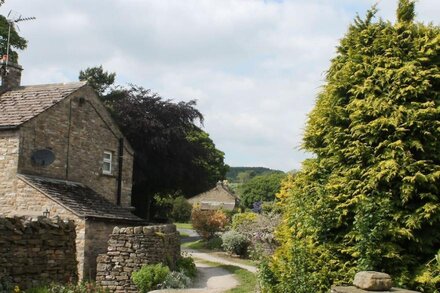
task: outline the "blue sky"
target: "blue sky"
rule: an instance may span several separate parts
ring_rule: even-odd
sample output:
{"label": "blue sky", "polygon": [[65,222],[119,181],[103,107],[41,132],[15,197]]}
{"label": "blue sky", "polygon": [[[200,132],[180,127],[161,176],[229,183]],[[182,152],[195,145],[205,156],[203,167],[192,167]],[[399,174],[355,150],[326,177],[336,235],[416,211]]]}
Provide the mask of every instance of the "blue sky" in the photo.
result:
{"label": "blue sky", "polygon": [[[348,25],[358,12],[361,16],[377,1],[359,0],[258,1],[254,0],[112,0],[105,1],[86,0],[9,0],[0,8],[2,15],[14,10],[25,16],[36,16],[37,20],[20,25],[21,34],[29,41],[28,48],[20,54],[20,63],[24,67],[23,84],[32,84],[77,81],[79,70],[102,64],[105,69],[117,73],[117,84],[135,83],[176,101],[196,99],[205,119],[205,128],[219,149],[225,152],[226,162],[232,166],[262,166],[284,170],[298,169],[303,159],[307,157],[300,147],[307,114],[312,108],[316,97],[324,83],[325,73],[339,40],[345,34]],[[440,0],[419,0],[416,6],[418,20],[439,24]],[[379,17],[393,21],[397,0],[383,0],[378,2]]]}

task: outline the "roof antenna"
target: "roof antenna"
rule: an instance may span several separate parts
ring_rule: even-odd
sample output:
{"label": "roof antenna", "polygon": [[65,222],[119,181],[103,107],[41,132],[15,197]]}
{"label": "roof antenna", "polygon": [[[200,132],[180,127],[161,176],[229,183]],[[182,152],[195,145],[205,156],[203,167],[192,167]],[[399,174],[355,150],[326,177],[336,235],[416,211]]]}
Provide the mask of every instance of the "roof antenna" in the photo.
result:
{"label": "roof antenna", "polygon": [[[7,16],[7,20],[9,25],[8,32],[6,55],[2,56],[0,61],[4,62],[4,68],[2,65],[2,70],[1,70],[3,75],[7,75],[9,71],[8,68],[9,57],[10,43],[11,27],[15,24],[19,22],[33,20],[37,19],[34,17],[24,17],[15,12],[11,10],[8,14]],[[19,28],[17,24],[17,28],[19,31]]]}

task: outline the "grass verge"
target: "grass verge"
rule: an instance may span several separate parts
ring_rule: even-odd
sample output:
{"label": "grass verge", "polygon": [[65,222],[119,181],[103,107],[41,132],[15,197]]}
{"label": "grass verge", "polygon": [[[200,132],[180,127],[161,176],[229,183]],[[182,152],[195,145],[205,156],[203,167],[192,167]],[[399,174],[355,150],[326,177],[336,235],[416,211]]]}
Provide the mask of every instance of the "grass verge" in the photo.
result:
{"label": "grass verge", "polygon": [[218,267],[226,270],[235,275],[239,283],[238,286],[225,292],[227,293],[245,293],[256,292],[257,282],[257,276],[253,273],[239,267],[231,265],[226,265],[208,261],[197,259],[197,261],[201,262],[213,267]]}
{"label": "grass verge", "polygon": [[187,242],[182,244],[181,246],[186,248],[198,250],[206,250],[206,244],[205,242],[201,240],[196,240],[198,241],[191,242]]}
{"label": "grass verge", "polygon": [[181,232],[179,232],[181,238],[186,238],[190,237],[189,234]]}
{"label": "grass verge", "polygon": [[235,266],[227,265],[223,265],[219,266],[235,274],[240,284],[236,287],[225,292],[230,293],[244,293],[255,292],[255,291],[257,284],[257,278],[255,274],[244,269]]}
{"label": "grass verge", "polygon": [[193,229],[193,227],[191,223],[174,223],[175,226],[176,224],[177,229]]}

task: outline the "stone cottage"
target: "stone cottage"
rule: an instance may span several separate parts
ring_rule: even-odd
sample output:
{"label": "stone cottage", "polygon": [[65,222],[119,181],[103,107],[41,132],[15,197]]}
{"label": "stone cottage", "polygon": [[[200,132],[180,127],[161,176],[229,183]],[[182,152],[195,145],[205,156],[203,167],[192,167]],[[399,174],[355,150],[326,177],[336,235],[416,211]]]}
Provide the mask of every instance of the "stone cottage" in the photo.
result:
{"label": "stone cottage", "polygon": [[221,208],[225,210],[233,210],[238,204],[238,199],[232,191],[228,188],[226,184],[221,181],[219,181],[214,188],[205,192],[188,199],[188,202],[193,205],[195,204],[199,204],[202,210],[213,210]]}
{"label": "stone cottage", "polygon": [[142,224],[143,220],[131,214],[131,199],[133,150],[116,125],[92,88],[83,82],[27,86],[20,86],[20,81],[22,68],[18,65],[9,63],[7,74],[2,74],[2,82],[0,94],[0,216],[56,216],[73,220],[76,226],[76,244],[79,280],[94,278],[96,271],[96,258],[98,254],[106,252],[108,237],[116,225],[132,226]]}

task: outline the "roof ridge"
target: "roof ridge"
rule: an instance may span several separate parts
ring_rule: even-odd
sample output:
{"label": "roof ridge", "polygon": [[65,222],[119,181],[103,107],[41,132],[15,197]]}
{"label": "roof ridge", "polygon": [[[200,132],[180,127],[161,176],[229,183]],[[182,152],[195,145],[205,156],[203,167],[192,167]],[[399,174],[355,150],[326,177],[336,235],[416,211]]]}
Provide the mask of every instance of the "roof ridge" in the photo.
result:
{"label": "roof ridge", "polygon": [[54,86],[52,87],[61,86],[65,86],[70,85],[75,86],[73,85],[83,86],[87,84],[87,81],[76,81],[78,82],[73,82],[55,83],[39,84],[21,85],[15,88],[13,88],[5,92],[15,91],[14,90],[22,88],[37,87],[47,87]]}

